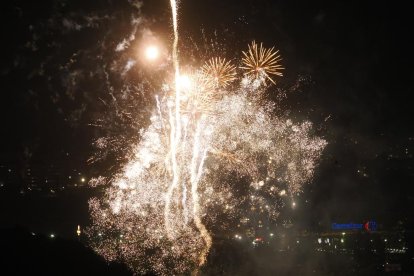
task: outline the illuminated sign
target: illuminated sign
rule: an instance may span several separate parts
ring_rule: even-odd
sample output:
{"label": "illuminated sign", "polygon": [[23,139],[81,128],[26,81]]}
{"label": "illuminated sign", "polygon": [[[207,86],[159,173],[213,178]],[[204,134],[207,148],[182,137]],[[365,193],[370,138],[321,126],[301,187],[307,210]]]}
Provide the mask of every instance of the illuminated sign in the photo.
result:
{"label": "illuminated sign", "polygon": [[334,230],[360,230],[364,229],[369,232],[372,231],[376,231],[377,229],[377,225],[375,221],[367,221],[367,222],[359,224],[357,223],[346,223],[342,224],[336,223],[332,223],[331,228]]}

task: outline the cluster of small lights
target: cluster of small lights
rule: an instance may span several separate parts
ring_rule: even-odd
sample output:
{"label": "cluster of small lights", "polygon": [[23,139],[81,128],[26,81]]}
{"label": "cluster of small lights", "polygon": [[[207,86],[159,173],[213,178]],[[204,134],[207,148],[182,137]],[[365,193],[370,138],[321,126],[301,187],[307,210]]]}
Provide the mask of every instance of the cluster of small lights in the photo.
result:
{"label": "cluster of small lights", "polygon": [[240,240],[242,240],[242,236],[238,234],[236,234],[235,237],[235,239]]}
{"label": "cluster of small lights", "polygon": [[387,248],[386,251],[392,254],[402,254],[406,253],[406,252],[408,248],[404,247],[400,248]]}

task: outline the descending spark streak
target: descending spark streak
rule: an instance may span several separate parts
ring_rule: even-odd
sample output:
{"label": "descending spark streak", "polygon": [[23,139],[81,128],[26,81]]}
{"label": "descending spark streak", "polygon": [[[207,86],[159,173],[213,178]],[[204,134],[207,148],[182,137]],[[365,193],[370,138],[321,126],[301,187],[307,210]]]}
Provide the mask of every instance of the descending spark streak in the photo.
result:
{"label": "descending spark streak", "polygon": [[206,156],[207,150],[205,150],[198,166],[196,164],[199,157],[200,147],[199,143],[201,128],[201,124],[202,123],[198,122],[196,131],[194,139],[193,151],[191,165],[191,187],[193,203],[193,209],[194,221],[197,228],[200,232],[200,234],[203,239],[205,243],[205,247],[203,248],[201,253],[199,257],[199,264],[200,266],[204,264],[207,254],[211,246],[211,237],[208,232],[204,224],[202,223],[199,212],[200,208],[199,198],[197,190],[200,177],[201,177],[203,164]]}
{"label": "descending spark streak", "polygon": [[174,68],[175,72],[175,124],[173,119],[170,113],[170,118],[171,132],[170,137],[171,145],[171,158],[173,174],[173,178],[172,183],[167,192],[166,198],[165,211],[165,226],[166,226],[168,235],[172,238],[171,231],[171,224],[169,219],[171,207],[171,202],[174,191],[178,184],[180,177],[180,172],[179,167],[177,164],[177,149],[178,143],[181,137],[181,129],[180,106],[180,96],[179,77],[180,73],[179,72],[178,47],[178,33],[177,10],[177,4],[175,0],[170,0],[172,12],[173,21],[174,39],[172,52]]}
{"label": "descending spark streak", "polygon": [[158,115],[160,118],[161,127],[164,128],[162,118],[161,112],[161,108],[159,98],[157,94],[156,97],[155,95],[156,100]]}
{"label": "descending spark streak", "polygon": [[180,113],[180,91],[179,82],[180,74],[179,69],[178,46],[178,42],[179,36],[178,32],[177,11],[177,5],[175,0],[170,0],[172,12],[173,20],[174,39],[173,46],[172,54],[173,56],[173,61],[175,73],[175,101],[176,107],[175,105],[176,111],[176,126],[178,130],[176,134],[176,139],[178,143],[178,141],[180,137],[180,126],[181,122]]}
{"label": "descending spark streak", "polygon": [[[184,178],[180,180],[182,169],[179,167],[186,164],[178,164],[177,158],[181,159],[180,152],[176,152],[180,149],[184,151],[185,145],[185,141],[181,141],[181,128],[182,121],[180,109],[181,101],[179,80],[180,76],[179,68],[178,47],[178,36],[177,9],[176,0],[170,0],[173,18],[174,37],[173,48],[173,59],[175,74],[175,123],[170,112],[170,118],[171,132],[170,137],[171,145],[171,158],[173,173],[172,185],[168,188],[165,209],[165,225],[170,238],[174,237],[174,229],[172,229],[170,220],[171,212],[171,203],[172,197],[180,181],[182,181],[182,196],[181,203],[183,210],[184,220],[185,226],[188,222],[187,197],[187,188]],[[194,137],[192,159],[190,169],[191,195],[192,196],[193,210],[192,214],[195,225],[204,241],[205,245],[200,255],[199,261],[199,265],[204,264],[206,256],[211,246],[211,238],[205,226],[202,222],[199,214],[200,206],[198,192],[198,183],[201,176],[204,159],[207,154],[204,154],[199,166],[195,166],[199,157],[199,141],[202,128],[200,122],[197,122],[197,128]],[[185,125],[185,139],[187,136],[188,121]]]}
{"label": "descending spark streak", "polygon": [[176,147],[175,132],[176,132],[174,124],[174,117],[172,113],[171,106],[169,109],[169,118],[171,128],[170,139],[170,145],[171,149],[170,151],[171,155],[171,159],[173,174],[173,181],[172,183],[168,189],[166,197],[165,209],[164,214],[165,226],[167,230],[167,234],[171,238],[172,238],[170,218],[170,213],[172,196],[175,188],[178,184],[179,179],[177,173],[178,169],[176,157]]}
{"label": "descending spark streak", "polygon": [[202,173],[202,170],[207,153],[207,149],[205,149],[202,158],[199,165],[197,175],[195,180],[192,184],[193,207],[194,219],[196,226],[200,233],[205,243],[205,245],[199,257],[199,267],[205,263],[207,255],[211,247],[212,243],[212,239],[204,224],[202,223],[199,212],[200,208],[199,198],[197,190],[199,181]]}
{"label": "descending spark streak", "polygon": [[187,196],[187,187],[185,182],[183,180],[182,187],[182,199],[181,203],[184,210],[183,211],[184,221],[184,225],[186,225],[187,227],[189,217],[188,216],[188,209],[186,208]]}

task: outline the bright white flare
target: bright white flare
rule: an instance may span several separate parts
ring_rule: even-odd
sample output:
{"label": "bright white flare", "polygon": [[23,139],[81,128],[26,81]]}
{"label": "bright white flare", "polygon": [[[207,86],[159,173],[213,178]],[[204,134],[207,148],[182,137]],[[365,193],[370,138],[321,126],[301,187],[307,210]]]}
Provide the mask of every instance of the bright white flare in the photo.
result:
{"label": "bright white flare", "polygon": [[155,46],[148,46],[145,51],[145,56],[148,60],[152,61],[157,59],[158,58],[160,53],[159,52],[159,48]]}
{"label": "bright white flare", "polygon": [[178,81],[178,85],[180,89],[181,90],[187,90],[191,88],[192,82],[189,76],[185,75],[180,75],[178,78],[177,83]]}

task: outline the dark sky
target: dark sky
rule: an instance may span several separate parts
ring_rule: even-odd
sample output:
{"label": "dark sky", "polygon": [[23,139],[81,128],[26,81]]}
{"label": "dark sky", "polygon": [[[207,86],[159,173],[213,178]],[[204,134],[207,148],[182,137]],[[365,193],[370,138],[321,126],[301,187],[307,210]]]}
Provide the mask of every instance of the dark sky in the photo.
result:
{"label": "dark sky", "polygon": [[[390,2],[332,1],[277,1],[265,0],[191,1],[181,0],[180,9],[181,53],[195,53],[194,45],[198,45],[202,54],[212,51],[231,57],[239,54],[251,40],[262,41],[267,45],[275,45],[281,52],[286,69],[279,85],[286,90],[293,90],[284,106],[295,120],[310,119],[329,144],[316,171],[314,180],[306,186],[302,199],[294,216],[304,226],[315,226],[336,221],[360,221],[366,219],[374,219],[387,225],[395,225],[398,219],[413,227],[412,217],[414,202],[413,184],[414,176],[413,166],[414,136],[412,98],[414,77],[412,51],[412,18],[408,4]],[[140,15],[135,1],[56,1],[7,1],[1,4],[2,61],[0,65],[0,78],[1,100],[0,115],[1,125],[0,162],[22,168],[40,164],[47,166],[53,164],[65,170],[77,169],[95,175],[108,165],[90,166],[86,161],[94,153],[93,140],[110,132],[116,137],[131,136],[145,120],[133,127],[123,125],[125,120],[114,121],[114,126],[99,130],[89,125],[102,118],[110,121],[116,108],[103,104],[110,97],[111,87],[117,94],[146,74],[135,68],[120,77],[117,62],[128,60],[133,54],[132,50],[114,54],[114,46],[134,32],[130,18],[145,18],[143,26],[168,44],[171,40],[170,10],[168,1],[144,1]],[[139,26],[134,40],[130,40],[130,50],[143,36]],[[146,96],[134,100],[141,101],[145,113]],[[116,152],[111,158],[117,158]]]}

